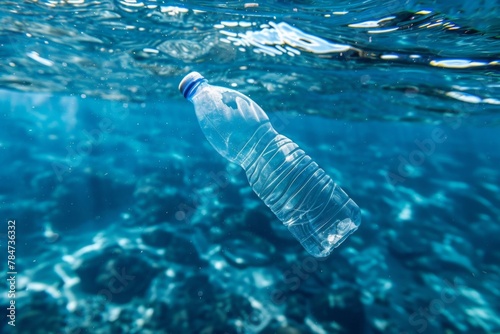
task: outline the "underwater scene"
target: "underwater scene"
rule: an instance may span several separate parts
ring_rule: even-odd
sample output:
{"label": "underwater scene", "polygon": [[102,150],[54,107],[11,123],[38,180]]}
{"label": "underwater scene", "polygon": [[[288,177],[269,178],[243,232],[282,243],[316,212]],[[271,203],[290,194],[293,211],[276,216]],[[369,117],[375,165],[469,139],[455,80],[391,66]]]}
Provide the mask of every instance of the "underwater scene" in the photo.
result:
{"label": "underwater scene", "polygon": [[[413,0],[363,1],[290,0],[244,1],[82,0],[0,0],[0,265],[0,333],[39,334],[82,333],[257,334],[500,333],[500,1]],[[295,142],[358,205],[362,223],[327,256],[312,255],[254,191],[252,177],[237,163],[226,160],[212,144],[197,110],[179,91],[179,82],[196,70],[212,85],[230,88],[250,98],[264,110],[275,130]],[[292,189],[298,180],[273,172],[257,181]],[[232,139],[246,135],[245,125],[227,124]],[[265,150],[257,152],[268,170],[272,164]],[[292,206],[301,219],[312,212]],[[307,191],[316,197],[318,187]],[[329,201],[316,203],[330,208]]]}

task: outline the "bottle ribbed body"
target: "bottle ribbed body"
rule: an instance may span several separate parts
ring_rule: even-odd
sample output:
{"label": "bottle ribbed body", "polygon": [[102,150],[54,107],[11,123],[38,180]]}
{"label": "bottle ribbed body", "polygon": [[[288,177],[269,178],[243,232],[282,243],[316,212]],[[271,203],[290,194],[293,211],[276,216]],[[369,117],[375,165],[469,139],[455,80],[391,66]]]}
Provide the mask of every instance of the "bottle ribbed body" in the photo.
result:
{"label": "bottle ribbed body", "polygon": [[258,128],[240,154],[243,158],[240,163],[246,172],[249,182],[254,191],[274,213],[288,228],[310,254],[319,257],[326,256],[352,233],[358,228],[361,218],[359,208],[348,196],[310,157],[291,140],[285,136],[279,134],[267,123]]}
{"label": "bottle ribbed body", "polygon": [[256,103],[246,96],[231,89],[209,85],[200,73],[192,72],[181,81],[179,89],[183,95],[195,105],[196,114],[201,128],[210,144],[225,158],[242,166],[254,191],[285,225],[293,235],[312,256],[325,257],[359,227],[361,215],[358,207],[341,188],[337,186],[325,172],[301,149],[290,139],[277,133],[273,128],[266,114]]}

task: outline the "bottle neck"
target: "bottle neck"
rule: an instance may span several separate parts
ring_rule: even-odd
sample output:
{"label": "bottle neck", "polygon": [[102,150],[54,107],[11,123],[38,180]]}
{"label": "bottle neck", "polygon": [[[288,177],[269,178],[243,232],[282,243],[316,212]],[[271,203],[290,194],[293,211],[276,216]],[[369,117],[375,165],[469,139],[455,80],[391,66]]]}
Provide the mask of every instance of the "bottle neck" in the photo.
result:
{"label": "bottle neck", "polygon": [[191,101],[198,88],[203,84],[207,83],[207,81],[205,78],[201,77],[188,83],[188,84],[184,90],[183,93],[184,97],[190,101]]}

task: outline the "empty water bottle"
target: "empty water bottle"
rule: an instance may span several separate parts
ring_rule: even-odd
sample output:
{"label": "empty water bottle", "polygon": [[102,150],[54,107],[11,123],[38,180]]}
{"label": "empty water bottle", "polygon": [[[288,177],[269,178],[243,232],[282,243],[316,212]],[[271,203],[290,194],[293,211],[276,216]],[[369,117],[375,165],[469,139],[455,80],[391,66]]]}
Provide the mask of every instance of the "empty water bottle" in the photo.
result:
{"label": "empty water bottle", "polygon": [[180,82],[179,89],[184,97],[194,104],[197,117],[202,130],[211,145],[223,156],[232,162],[239,164],[245,171],[251,186],[255,192],[283,223],[310,254],[317,257],[327,256],[352,233],[357,229],[361,221],[360,209],[355,203],[311,158],[290,139],[276,132],[272,126],[267,115],[256,103],[246,96],[231,89],[209,85],[206,79],[197,72],[191,72]]}

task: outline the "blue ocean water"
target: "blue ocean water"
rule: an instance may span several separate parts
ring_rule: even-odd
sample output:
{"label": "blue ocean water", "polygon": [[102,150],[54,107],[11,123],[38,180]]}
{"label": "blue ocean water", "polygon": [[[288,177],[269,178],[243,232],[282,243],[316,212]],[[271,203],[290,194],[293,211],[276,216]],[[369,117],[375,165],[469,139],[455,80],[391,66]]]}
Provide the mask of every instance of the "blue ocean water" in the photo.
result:
{"label": "blue ocean water", "polygon": [[[0,216],[2,333],[424,333],[500,333],[500,247],[500,156],[499,1],[361,1],[357,2],[299,1],[234,2],[188,1],[44,1],[0,2]],[[184,75],[196,69],[214,84],[230,87],[250,96],[267,111],[276,129],[299,144],[361,207],[364,219],[359,229],[326,259],[311,258],[252,191],[241,168],[221,158],[204,138],[191,105],[179,93],[176,87]]]}

